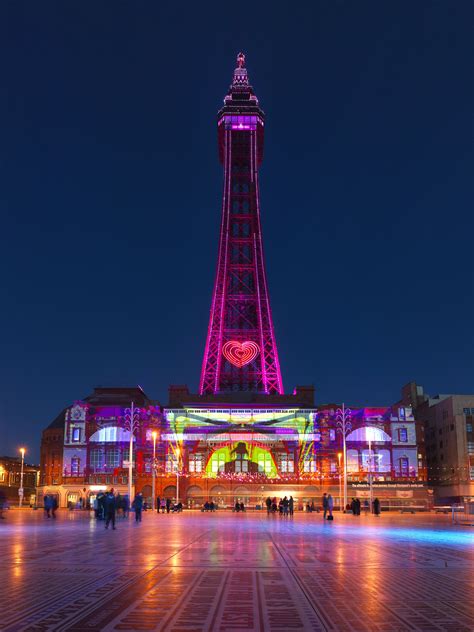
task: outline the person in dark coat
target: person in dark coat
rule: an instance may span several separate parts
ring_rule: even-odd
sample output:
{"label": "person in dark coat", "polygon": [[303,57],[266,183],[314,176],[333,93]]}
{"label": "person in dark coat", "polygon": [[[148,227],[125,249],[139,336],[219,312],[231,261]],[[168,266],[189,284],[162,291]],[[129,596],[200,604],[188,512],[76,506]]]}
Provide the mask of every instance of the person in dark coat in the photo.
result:
{"label": "person in dark coat", "polygon": [[116,529],[115,525],[116,509],[116,500],[113,489],[106,494],[104,499],[105,509],[105,518],[106,520],[105,525],[105,529],[108,529],[110,522],[114,531]]}
{"label": "person in dark coat", "polygon": [[289,507],[289,512],[290,516],[293,516],[294,514],[294,500],[292,496],[290,496],[288,505]]}
{"label": "person in dark coat", "polygon": [[47,518],[50,518],[51,516],[52,501],[52,497],[48,495],[45,495],[43,499],[43,505],[45,514]]}
{"label": "person in dark coat", "polygon": [[324,492],[322,500],[323,514],[323,519],[327,519],[326,518],[328,510],[328,500],[326,492],[325,494]]}
{"label": "person in dark coat", "polygon": [[172,499],[168,498],[166,500],[166,513],[169,514],[171,509],[171,500]]}
{"label": "person in dark coat", "polygon": [[361,512],[361,502],[359,498],[357,498],[355,499],[356,509],[356,515],[360,516]]}
{"label": "person in dark coat", "polygon": [[375,498],[374,502],[373,500],[373,507],[374,515],[379,516],[381,511],[380,502],[378,498]]}
{"label": "person in dark coat", "polygon": [[265,501],[267,510],[267,514],[268,516],[271,512],[272,508],[272,501],[270,497],[267,497],[266,501]]}
{"label": "person in dark coat", "polygon": [[6,507],[6,497],[5,493],[1,490],[0,491],[0,519],[4,519],[3,512]]}
{"label": "person in dark coat", "polygon": [[136,522],[141,522],[142,520],[143,501],[143,497],[142,493],[138,493],[134,499],[135,519]]}
{"label": "person in dark coat", "polygon": [[158,496],[156,500],[156,508],[158,515],[160,512],[161,502],[161,498]]}
{"label": "person in dark coat", "polygon": [[352,497],[351,506],[351,510],[353,515],[357,515],[357,504],[355,499],[353,498]]}

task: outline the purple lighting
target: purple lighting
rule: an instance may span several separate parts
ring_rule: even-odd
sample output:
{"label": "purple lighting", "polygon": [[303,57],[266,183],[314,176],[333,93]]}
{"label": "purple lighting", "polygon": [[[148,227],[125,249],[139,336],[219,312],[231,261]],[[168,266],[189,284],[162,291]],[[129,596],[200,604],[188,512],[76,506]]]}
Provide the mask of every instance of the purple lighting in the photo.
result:
{"label": "purple lighting", "polygon": [[258,172],[263,156],[264,116],[248,79],[244,55],[240,53],[233,81],[218,117],[219,158],[224,168],[224,183],[221,226],[217,270],[200,384],[200,395],[234,391],[251,391],[269,394],[283,394],[283,388],[268,292],[261,233]]}

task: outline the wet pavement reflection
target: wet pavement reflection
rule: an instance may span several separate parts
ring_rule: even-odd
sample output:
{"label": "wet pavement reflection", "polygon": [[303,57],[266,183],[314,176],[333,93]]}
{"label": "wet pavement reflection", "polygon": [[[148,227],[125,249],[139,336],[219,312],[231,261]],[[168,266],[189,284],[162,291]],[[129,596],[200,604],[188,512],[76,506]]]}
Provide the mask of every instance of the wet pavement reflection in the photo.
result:
{"label": "wet pavement reflection", "polygon": [[2,590],[0,594],[0,630],[167,630],[176,632],[218,630],[315,630],[352,631],[451,630],[470,632],[474,631],[474,530],[451,525],[447,516],[385,514],[381,517],[336,515],[333,523],[323,522],[321,514],[295,514],[294,519],[249,512],[244,514],[187,512],[160,516],[146,511],[140,525],[131,518],[117,520],[117,531],[108,531],[87,512],[58,512],[56,521],[46,520],[40,512],[11,510],[0,524],[0,549]]}

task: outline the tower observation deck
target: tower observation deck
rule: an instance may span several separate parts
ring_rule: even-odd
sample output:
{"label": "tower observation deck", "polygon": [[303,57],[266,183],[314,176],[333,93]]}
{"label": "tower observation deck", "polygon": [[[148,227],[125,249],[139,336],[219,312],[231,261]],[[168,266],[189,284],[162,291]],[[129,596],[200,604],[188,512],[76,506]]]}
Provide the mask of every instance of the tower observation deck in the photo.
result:
{"label": "tower observation deck", "polygon": [[283,394],[283,389],[270,305],[264,262],[261,227],[258,170],[263,159],[264,125],[265,118],[248,78],[244,55],[239,53],[232,83],[224,101],[224,107],[218,112],[218,140],[220,161],[224,169],[222,212],[217,268],[200,383],[200,395],[239,391],[250,391],[269,394]]}

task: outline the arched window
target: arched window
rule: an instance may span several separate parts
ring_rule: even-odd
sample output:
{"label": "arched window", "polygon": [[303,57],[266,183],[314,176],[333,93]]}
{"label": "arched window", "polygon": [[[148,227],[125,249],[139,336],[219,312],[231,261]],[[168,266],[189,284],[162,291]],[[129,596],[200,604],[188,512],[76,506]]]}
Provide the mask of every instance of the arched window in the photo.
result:
{"label": "arched window", "polygon": [[350,442],[363,442],[368,443],[369,441],[376,442],[391,442],[391,437],[385,432],[381,429],[376,427],[370,426],[365,426],[357,429],[353,431],[348,435],[346,440]]}
{"label": "arched window", "polygon": [[[130,432],[120,427],[112,426],[108,426],[98,430],[90,437],[89,442],[130,442]],[[134,442],[136,437],[133,437]]]}

